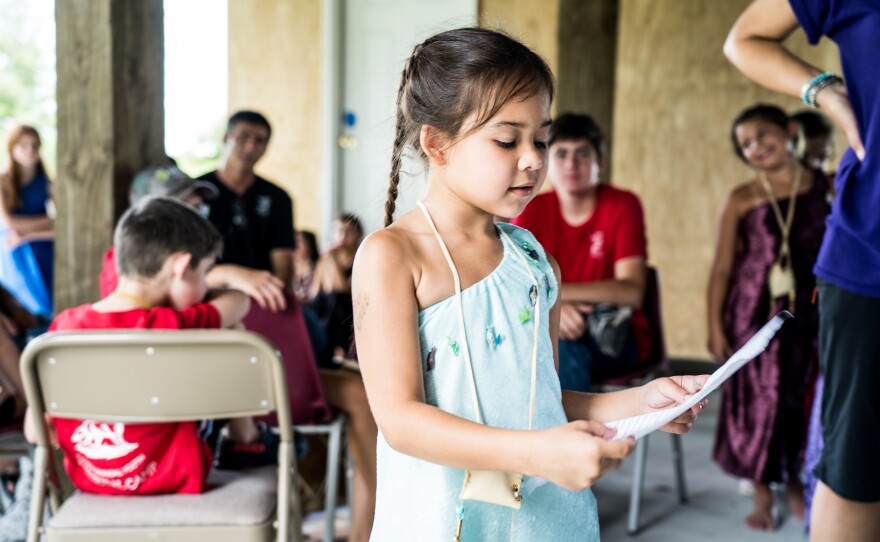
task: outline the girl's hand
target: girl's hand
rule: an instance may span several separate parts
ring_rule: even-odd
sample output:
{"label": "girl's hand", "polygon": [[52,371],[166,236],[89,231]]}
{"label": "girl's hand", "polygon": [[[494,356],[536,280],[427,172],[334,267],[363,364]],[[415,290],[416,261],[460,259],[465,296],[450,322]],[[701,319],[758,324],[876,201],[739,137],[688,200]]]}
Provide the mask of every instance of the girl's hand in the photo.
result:
{"label": "girl's hand", "polygon": [[722,329],[711,328],[709,334],[709,339],[708,348],[717,363],[723,363],[731,356],[733,352]]}
{"label": "girl's hand", "polygon": [[[705,375],[693,376],[681,376],[658,378],[641,387],[639,413],[644,414],[666,409],[685,402],[702,388],[709,376]],[[706,406],[708,399],[705,398],[690,409],[661,428],[662,431],[681,434],[689,432],[698,413]]]}
{"label": "girl's hand", "polygon": [[635,448],[635,439],[615,441],[608,440],[617,432],[598,422],[579,420],[558,427],[536,432],[531,456],[534,462],[533,473],[569,490],[580,491],[592,486],[601,476],[617,468],[623,459],[632,453]]}

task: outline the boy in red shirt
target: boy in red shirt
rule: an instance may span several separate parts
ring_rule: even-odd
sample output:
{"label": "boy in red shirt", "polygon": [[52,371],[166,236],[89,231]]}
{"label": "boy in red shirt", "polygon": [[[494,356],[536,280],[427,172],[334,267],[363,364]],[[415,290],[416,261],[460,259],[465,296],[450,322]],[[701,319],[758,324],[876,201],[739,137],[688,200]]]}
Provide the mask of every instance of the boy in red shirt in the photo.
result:
{"label": "boy in red shirt", "polygon": [[[605,166],[606,150],[604,136],[592,118],[586,115],[566,113],[554,120],[549,133],[549,175],[555,190],[537,195],[521,214],[510,222],[532,232],[548,253],[552,254],[559,264],[562,280],[560,291],[562,305],[559,339],[559,371],[562,389],[589,392],[594,377],[604,377],[628,372],[647,357],[651,344],[651,334],[646,317],[640,309],[645,290],[647,253],[642,206],[636,194],[600,182],[600,175]],[[617,358],[603,353],[588,332],[587,314],[598,304],[635,307],[630,323],[631,330]]]}
{"label": "boy in red shirt", "polygon": [[[222,249],[222,238],[215,228],[191,207],[171,198],[162,197],[145,199],[124,214],[115,230],[116,261],[120,276],[117,288],[99,302],[62,311],[53,322],[49,331],[88,329],[177,329],[226,328],[238,325],[249,309],[249,297],[235,289],[208,293],[205,277]],[[136,424],[106,423],[90,420],[52,418],[57,440],[65,455],[65,466],[71,479],[80,490],[93,493],[135,495],[177,493],[201,493],[213,459],[212,450],[198,435],[196,422]],[[252,443],[260,438],[260,432],[251,418],[239,418],[229,422],[229,439],[235,442]],[[26,433],[33,442],[32,417],[26,416]]]}

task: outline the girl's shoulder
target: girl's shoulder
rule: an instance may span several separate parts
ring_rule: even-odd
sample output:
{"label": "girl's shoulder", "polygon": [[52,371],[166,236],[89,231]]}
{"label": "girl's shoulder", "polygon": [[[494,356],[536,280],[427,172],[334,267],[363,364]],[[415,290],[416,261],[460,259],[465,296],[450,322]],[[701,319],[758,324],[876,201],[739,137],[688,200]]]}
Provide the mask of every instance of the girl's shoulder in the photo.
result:
{"label": "girl's shoulder", "polygon": [[726,200],[725,205],[731,207],[737,216],[741,216],[757,205],[764,203],[766,199],[758,183],[757,179],[751,179],[735,186],[730,192]]}
{"label": "girl's shoulder", "polygon": [[398,279],[406,275],[413,275],[413,270],[418,267],[421,257],[417,241],[413,233],[404,228],[396,227],[388,227],[376,231],[370,234],[363,240],[354,256],[353,267],[353,278],[356,279],[360,276],[366,278],[380,276],[384,278]]}

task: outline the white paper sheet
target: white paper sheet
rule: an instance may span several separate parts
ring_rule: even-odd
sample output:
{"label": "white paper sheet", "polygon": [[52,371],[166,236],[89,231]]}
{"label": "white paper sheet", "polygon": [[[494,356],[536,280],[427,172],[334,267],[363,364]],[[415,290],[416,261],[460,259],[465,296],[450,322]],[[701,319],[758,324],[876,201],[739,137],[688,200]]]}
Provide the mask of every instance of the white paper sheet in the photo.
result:
{"label": "white paper sheet", "polygon": [[619,430],[613,440],[623,439],[633,436],[638,439],[660,428],[691,408],[717,388],[747,363],[762,353],[785,321],[794,317],[787,311],[781,311],[768,322],[718,369],[709,377],[700,391],[692,396],[686,403],[668,409],[606,423],[605,426]]}

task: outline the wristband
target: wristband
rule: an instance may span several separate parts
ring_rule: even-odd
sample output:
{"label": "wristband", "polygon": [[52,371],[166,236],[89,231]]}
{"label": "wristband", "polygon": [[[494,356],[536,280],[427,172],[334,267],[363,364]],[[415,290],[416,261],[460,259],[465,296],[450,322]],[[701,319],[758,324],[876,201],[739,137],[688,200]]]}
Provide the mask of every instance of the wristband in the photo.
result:
{"label": "wristband", "polygon": [[838,83],[843,83],[843,79],[839,75],[829,72],[825,72],[812,79],[801,88],[801,98],[802,102],[814,109],[818,108],[816,101],[817,96],[820,91],[833,84]]}

